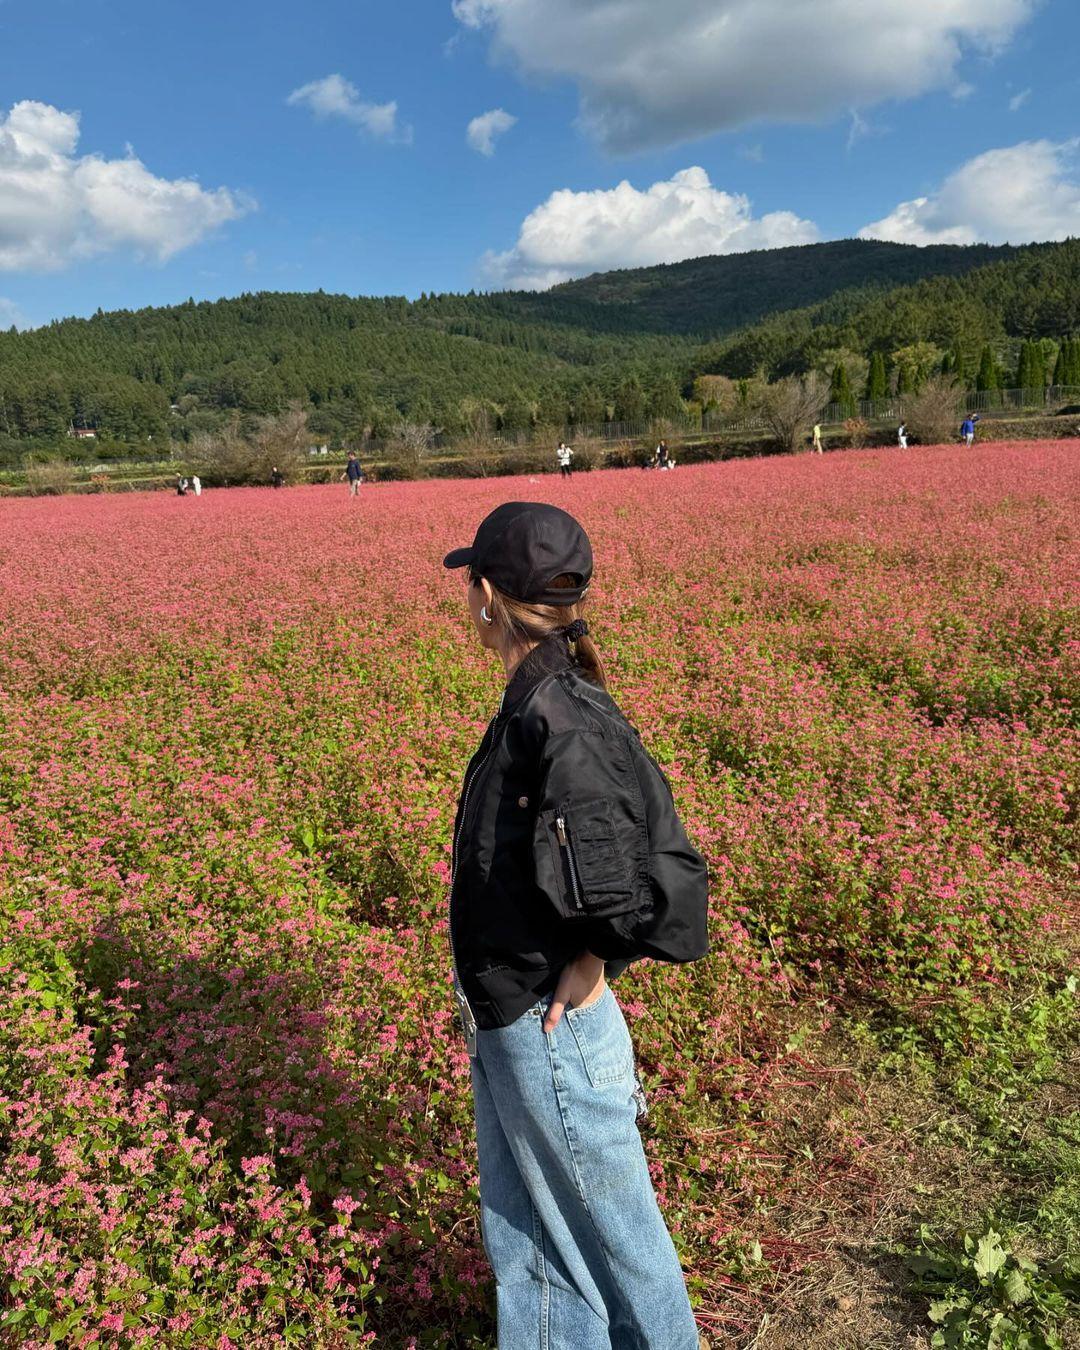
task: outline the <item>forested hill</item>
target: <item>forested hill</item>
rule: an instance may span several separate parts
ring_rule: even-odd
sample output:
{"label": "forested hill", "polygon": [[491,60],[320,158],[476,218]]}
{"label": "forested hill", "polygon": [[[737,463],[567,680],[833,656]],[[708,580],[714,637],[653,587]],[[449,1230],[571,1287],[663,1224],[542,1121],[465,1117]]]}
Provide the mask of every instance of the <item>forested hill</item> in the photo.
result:
{"label": "forested hill", "polygon": [[[987,350],[998,368],[999,384],[1015,383],[1014,366],[1023,341],[1043,341],[1049,354],[1062,339],[1080,334],[1080,238],[1059,243],[1029,246],[1009,259],[970,271],[965,276],[941,275],[876,293],[862,288],[838,292],[820,304],[776,314],[700,349],[698,370],[740,378],[761,374],[770,379],[832,364],[825,354],[846,353],[866,358],[878,351],[891,366],[911,347],[923,348],[923,363],[954,353],[953,371],[972,380],[981,357]],[[1047,356],[1048,380],[1055,363]]]}
{"label": "forested hill", "polygon": [[601,273],[554,287],[547,295],[550,305],[587,303],[605,308],[609,322],[628,328],[710,335],[744,326],[773,312],[805,307],[824,300],[838,291],[867,286],[888,289],[938,275],[955,276],[1016,255],[1018,248],[1008,245],[934,245],[923,247],[896,243],[852,239],[713,257],[705,257],[666,265]]}
{"label": "forested hill", "polygon": [[[771,376],[820,364],[837,348],[849,363],[915,343],[965,346],[969,361],[987,341],[998,344],[997,360],[1009,360],[1008,340],[1028,336],[1060,337],[1080,330],[1080,242],[1023,248],[930,248],[843,241],[598,275],[541,294],[425,295],[415,301],[309,294],[257,293],[231,299],[62,320],[33,331],[0,333],[0,455],[11,460],[28,448],[60,444],[70,426],[95,428],[101,443],[157,444],[215,430],[230,418],[276,412],[295,400],[309,409],[313,436],[329,439],[390,430],[404,419],[433,423],[451,431],[680,416],[699,373]],[[885,285],[916,277],[914,286]]]}

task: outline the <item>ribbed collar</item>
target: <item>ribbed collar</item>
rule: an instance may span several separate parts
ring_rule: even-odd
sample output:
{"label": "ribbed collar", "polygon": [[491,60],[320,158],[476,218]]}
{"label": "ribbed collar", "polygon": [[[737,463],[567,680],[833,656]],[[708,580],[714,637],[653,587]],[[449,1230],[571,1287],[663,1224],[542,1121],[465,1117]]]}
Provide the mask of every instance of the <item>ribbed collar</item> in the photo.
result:
{"label": "ribbed collar", "polygon": [[566,638],[561,635],[555,635],[540,642],[520,661],[504,691],[500,708],[503,713],[523,698],[525,694],[547,675],[569,669],[575,664]]}

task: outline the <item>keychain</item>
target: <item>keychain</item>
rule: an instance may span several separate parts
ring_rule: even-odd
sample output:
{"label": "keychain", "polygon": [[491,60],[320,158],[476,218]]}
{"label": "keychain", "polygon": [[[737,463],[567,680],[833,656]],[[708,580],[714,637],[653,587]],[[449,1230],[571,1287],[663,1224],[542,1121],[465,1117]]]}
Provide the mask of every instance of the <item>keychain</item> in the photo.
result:
{"label": "keychain", "polygon": [[453,984],[453,990],[458,1009],[459,1018],[466,1043],[466,1048],[470,1057],[475,1057],[477,1053],[477,1026],[471,1007],[455,973]]}

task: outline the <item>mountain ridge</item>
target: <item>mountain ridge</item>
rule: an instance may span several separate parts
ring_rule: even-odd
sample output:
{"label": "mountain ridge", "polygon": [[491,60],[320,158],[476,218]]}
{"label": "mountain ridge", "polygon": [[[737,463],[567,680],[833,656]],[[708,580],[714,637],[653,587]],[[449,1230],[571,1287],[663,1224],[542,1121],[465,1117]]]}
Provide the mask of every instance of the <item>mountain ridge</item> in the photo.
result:
{"label": "mountain ridge", "polygon": [[253,292],[230,298],[64,319],[28,332],[0,332],[0,456],[17,459],[28,448],[57,446],[71,425],[95,428],[102,438],[129,445],[215,433],[228,421],[277,412],[293,401],[309,407],[312,435],[321,439],[355,437],[366,428],[384,432],[403,420],[430,422],[455,432],[489,429],[679,416],[697,374],[779,375],[808,369],[837,347],[859,359],[915,342],[965,346],[968,363],[988,341],[1011,360],[1007,344],[1025,337],[1059,337],[1080,331],[1080,241],[1026,246],[909,246],[847,240],[596,274],[544,292],[502,292],[371,298],[312,292]]}

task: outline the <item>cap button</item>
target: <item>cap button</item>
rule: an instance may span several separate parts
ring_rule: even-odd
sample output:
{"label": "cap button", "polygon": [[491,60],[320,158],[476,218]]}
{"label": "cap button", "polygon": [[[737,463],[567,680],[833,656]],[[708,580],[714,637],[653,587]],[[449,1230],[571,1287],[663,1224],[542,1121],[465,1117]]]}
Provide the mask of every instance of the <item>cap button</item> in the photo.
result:
{"label": "cap button", "polygon": [[520,796],[518,799],[518,806],[523,808],[528,806],[528,796]]}

